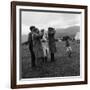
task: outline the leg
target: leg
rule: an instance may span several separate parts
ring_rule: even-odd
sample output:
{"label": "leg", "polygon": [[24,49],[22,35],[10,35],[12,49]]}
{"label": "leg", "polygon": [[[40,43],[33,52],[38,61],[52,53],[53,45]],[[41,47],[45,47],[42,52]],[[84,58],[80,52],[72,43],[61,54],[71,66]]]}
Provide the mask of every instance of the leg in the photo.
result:
{"label": "leg", "polygon": [[48,54],[47,49],[46,50],[45,61],[46,62],[47,62],[47,58]]}
{"label": "leg", "polygon": [[70,46],[69,49],[69,57],[71,57],[72,48]]}
{"label": "leg", "polygon": [[69,53],[69,57],[71,57],[71,50]]}
{"label": "leg", "polygon": [[35,66],[35,55],[33,51],[32,54],[32,66]]}
{"label": "leg", "polygon": [[33,68],[35,65],[35,55],[32,49],[29,49],[31,54],[31,64]]}
{"label": "leg", "polygon": [[54,60],[54,53],[51,53],[51,62],[55,61]]}
{"label": "leg", "polygon": [[42,61],[44,64],[45,60],[45,57],[42,57]]}
{"label": "leg", "polygon": [[69,57],[71,57],[71,51],[69,49]]}
{"label": "leg", "polygon": [[47,62],[47,56],[45,56],[44,60],[45,58],[45,62]]}

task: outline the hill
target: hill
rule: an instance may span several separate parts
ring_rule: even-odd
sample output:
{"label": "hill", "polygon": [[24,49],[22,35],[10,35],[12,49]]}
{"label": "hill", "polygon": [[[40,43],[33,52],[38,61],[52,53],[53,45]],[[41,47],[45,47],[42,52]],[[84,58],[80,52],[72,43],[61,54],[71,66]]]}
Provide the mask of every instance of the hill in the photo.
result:
{"label": "hill", "polygon": [[[58,38],[63,36],[68,35],[72,37],[73,37],[77,34],[76,33],[80,31],[80,26],[71,26],[73,27],[64,28],[66,29],[62,28],[58,28],[56,29],[56,33],[55,37]],[[22,34],[21,41],[22,43],[26,42],[28,39],[28,34],[24,34],[23,36]]]}
{"label": "hill", "polygon": [[56,36],[57,38],[60,37],[67,35],[71,36],[75,36],[77,32],[81,31],[80,30],[80,26],[72,26],[74,27],[69,27],[65,29],[62,28],[61,30],[61,28],[59,29],[60,28],[56,29]]}

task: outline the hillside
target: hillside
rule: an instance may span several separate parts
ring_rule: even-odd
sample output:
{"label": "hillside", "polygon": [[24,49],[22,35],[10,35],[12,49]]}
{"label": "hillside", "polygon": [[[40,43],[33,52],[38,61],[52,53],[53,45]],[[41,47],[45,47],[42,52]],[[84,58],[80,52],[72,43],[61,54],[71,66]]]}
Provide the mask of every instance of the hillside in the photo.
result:
{"label": "hillside", "polygon": [[[72,26],[74,27],[65,28],[67,29],[60,28],[56,29],[56,36],[55,34],[56,38],[57,38],[67,35],[74,37],[76,34],[76,33],[80,31],[80,26]],[[28,34],[26,35],[22,35],[21,40],[22,43],[27,41],[28,39]]]}
{"label": "hillside", "polygon": [[74,27],[70,27],[65,29],[61,28],[63,29],[59,28],[61,29],[58,28],[56,31],[56,36],[57,38],[60,37],[67,35],[71,36],[75,36],[77,32],[81,31],[80,30],[80,27],[78,26],[72,26]]}

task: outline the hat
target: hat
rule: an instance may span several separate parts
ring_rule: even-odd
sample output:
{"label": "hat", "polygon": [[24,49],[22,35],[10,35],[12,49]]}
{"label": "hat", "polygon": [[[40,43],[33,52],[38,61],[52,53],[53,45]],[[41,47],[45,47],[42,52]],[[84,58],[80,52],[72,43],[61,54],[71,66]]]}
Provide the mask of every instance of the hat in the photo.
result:
{"label": "hat", "polygon": [[36,26],[30,26],[30,30],[32,31],[32,29],[36,28],[34,27]]}
{"label": "hat", "polygon": [[54,28],[52,27],[47,28],[50,30],[54,30]]}

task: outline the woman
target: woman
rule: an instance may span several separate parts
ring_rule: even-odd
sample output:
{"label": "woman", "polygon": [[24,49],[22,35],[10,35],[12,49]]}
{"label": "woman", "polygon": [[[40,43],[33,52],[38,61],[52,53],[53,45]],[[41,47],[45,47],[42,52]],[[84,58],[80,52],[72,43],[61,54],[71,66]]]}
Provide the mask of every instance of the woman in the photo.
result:
{"label": "woman", "polygon": [[38,64],[41,60],[42,58],[43,60],[44,55],[42,46],[41,41],[41,39],[43,35],[38,32],[40,31],[36,28],[35,27],[33,34],[33,50],[35,54],[36,60],[36,64]]}

